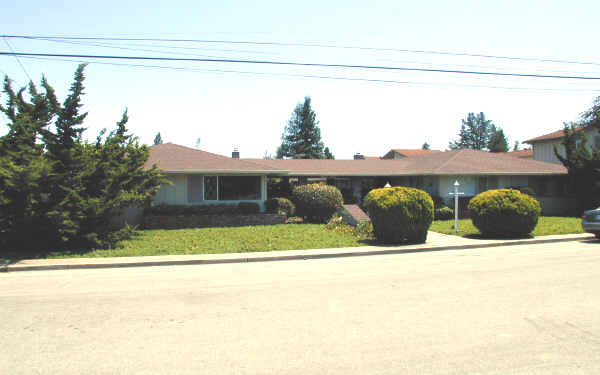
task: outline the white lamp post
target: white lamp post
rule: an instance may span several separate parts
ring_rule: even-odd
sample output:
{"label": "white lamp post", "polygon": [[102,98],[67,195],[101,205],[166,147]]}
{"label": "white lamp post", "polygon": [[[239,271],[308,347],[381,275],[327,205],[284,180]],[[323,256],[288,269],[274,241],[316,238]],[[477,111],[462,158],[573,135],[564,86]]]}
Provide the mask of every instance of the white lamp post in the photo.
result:
{"label": "white lamp post", "polygon": [[458,189],[460,185],[458,181],[456,180],[454,184],[454,192],[449,194],[454,196],[455,203],[454,207],[455,215],[455,231],[457,234],[459,230],[458,227],[458,217],[459,205],[459,201],[458,199],[459,195],[464,195],[464,192],[459,192]]}

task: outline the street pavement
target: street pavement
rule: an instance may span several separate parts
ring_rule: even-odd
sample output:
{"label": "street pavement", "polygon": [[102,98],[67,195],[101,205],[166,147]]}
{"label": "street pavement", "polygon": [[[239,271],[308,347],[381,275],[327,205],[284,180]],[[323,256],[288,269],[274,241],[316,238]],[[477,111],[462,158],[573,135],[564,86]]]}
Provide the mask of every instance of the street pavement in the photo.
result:
{"label": "street pavement", "polygon": [[0,274],[1,373],[9,374],[437,374],[600,374],[600,242],[593,240],[358,257],[183,266],[9,272]]}

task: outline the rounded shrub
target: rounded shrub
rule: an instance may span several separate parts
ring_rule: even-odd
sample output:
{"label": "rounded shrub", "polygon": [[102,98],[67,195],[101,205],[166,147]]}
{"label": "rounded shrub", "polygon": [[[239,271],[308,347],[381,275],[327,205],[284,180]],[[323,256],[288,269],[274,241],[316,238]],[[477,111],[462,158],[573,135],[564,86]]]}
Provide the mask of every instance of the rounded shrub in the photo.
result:
{"label": "rounded shrub", "polygon": [[520,237],[525,236],[531,233],[537,224],[541,209],[539,202],[534,198],[517,190],[511,189],[497,189],[484,192],[472,198],[468,206],[473,224],[485,237]]}
{"label": "rounded shrub", "polygon": [[437,208],[435,209],[434,214],[434,220],[449,220],[454,219],[455,215],[454,216],[454,211],[453,209],[449,207],[443,206],[444,207]]}
{"label": "rounded shrub", "polygon": [[267,212],[272,213],[284,214],[289,217],[294,215],[295,211],[295,207],[293,203],[289,199],[285,198],[270,198],[265,201],[265,207]]}
{"label": "rounded shrub", "polygon": [[426,242],[427,232],[433,220],[434,210],[433,200],[427,192],[418,189],[398,186],[396,187],[375,189],[368,193],[364,201],[364,205],[368,212],[373,226],[373,230],[376,240],[385,243],[398,243],[402,242],[421,243]]}
{"label": "rounded shrub", "polygon": [[339,189],[334,186],[319,184],[310,184],[298,186],[292,191],[292,201],[296,207],[296,215],[305,218],[307,222],[320,223],[324,223],[328,221],[338,209],[340,209],[343,203],[343,199]]}

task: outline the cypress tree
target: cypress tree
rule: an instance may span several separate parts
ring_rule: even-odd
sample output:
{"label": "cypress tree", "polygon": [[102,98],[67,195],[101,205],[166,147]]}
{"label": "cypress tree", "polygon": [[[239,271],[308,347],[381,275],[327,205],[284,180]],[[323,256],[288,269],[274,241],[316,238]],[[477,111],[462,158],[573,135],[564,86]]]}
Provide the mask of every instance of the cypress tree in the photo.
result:
{"label": "cypress tree", "polygon": [[0,139],[0,245],[5,252],[22,255],[27,250],[34,250],[39,253],[58,248],[72,248],[85,249],[103,246],[112,246],[132,232],[130,227],[120,228],[111,221],[127,207],[142,206],[148,203],[165,180],[164,175],[155,168],[144,170],[144,165],[148,158],[148,147],[139,144],[138,139],[127,132],[126,124],[128,119],[126,111],[114,130],[104,138],[105,131],[101,132],[94,143],[82,141],[83,122],[87,114],[81,111],[85,65],[80,65],[75,73],[75,79],[63,104],[59,103],[52,88],[43,77],[42,81],[43,93],[39,93],[32,82],[29,86],[29,101],[24,98],[25,88],[15,92],[12,88],[9,80],[5,78],[4,91],[7,97],[6,104],[0,108],[8,119],[9,132]]}

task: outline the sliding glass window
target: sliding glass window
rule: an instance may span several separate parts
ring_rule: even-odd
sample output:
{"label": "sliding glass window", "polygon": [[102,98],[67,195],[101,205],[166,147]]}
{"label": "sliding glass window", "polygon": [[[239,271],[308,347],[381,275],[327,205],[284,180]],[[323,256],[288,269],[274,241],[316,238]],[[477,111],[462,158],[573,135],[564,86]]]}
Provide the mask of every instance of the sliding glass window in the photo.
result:
{"label": "sliding glass window", "polygon": [[218,181],[219,188],[218,190],[219,200],[261,200],[261,176],[219,176]]}

